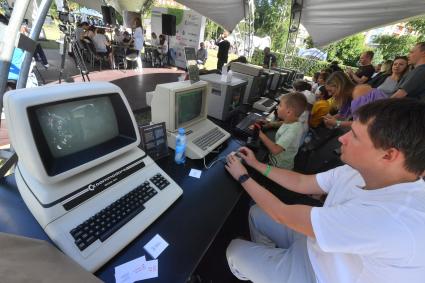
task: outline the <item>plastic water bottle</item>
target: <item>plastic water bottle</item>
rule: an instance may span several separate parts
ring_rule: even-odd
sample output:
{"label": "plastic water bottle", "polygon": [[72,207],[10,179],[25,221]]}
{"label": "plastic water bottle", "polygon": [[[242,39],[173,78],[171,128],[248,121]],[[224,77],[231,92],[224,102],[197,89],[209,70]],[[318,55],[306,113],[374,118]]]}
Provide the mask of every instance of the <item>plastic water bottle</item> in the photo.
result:
{"label": "plastic water bottle", "polygon": [[184,164],[185,162],[185,154],[186,142],[185,129],[183,128],[179,128],[178,131],[178,136],[176,137],[175,156],[175,162],[178,164]]}

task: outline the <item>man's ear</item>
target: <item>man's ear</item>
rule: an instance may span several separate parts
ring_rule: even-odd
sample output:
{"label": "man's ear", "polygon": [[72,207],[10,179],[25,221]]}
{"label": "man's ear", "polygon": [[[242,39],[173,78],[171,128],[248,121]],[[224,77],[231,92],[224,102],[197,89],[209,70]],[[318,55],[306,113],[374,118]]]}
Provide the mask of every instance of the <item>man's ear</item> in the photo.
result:
{"label": "man's ear", "polygon": [[384,154],[382,158],[386,161],[388,162],[392,162],[395,161],[400,158],[402,154],[398,149],[394,148],[390,148],[382,151]]}

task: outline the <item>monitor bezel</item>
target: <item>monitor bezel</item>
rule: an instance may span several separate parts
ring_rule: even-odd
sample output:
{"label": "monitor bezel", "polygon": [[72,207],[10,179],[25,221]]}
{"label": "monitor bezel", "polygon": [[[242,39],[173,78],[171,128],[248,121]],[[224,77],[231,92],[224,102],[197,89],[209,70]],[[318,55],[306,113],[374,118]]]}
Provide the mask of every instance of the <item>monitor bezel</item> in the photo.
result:
{"label": "monitor bezel", "polygon": [[[208,85],[205,85],[205,86],[193,88],[182,90],[175,91],[174,96],[175,113],[174,118],[174,125],[176,130],[179,128],[185,128],[205,119],[206,117],[206,111],[207,113],[206,105]],[[199,90],[202,92],[202,103],[201,110],[199,116],[189,121],[179,124],[179,115],[178,115],[180,108],[180,106],[178,102],[178,96],[189,92],[194,92]]]}
{"label": "monitor bezel", "polygon": [[[103,93],[98,95],[84,96],[45,103],[33,105],[27,107],[27,113],[29,124],[37,151],[47,176],[52,177],[59,175],[112,153],[137,141],[137,135],[131,117],[123,100],[118,92]],[[57,158],[53,157],[36,115],[37,109],[49,106],[76,101],[89,100],[101,97],[109,97],[117,120],[118,128],[118,135],[112,139],[78,152]]]}

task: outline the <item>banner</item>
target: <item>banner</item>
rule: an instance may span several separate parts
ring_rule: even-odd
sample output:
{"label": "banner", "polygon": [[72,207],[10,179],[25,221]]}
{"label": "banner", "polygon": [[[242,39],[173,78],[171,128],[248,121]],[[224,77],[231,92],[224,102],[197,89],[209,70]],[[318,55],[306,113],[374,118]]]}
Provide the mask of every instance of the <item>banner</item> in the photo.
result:
{"label": "banner", "polygon": [[177,67],[184,68],[186,67],[184,52],[184,47],[194,47],[197,51],[199,48],[199,44],[203,41],[204,37],[205,24],[206,18],[195,11],[171,8],[163,8],[155,7],[152,9],[151,20],[151,31],[156,33],[158,37],[162,32],[162,14],[171,14],[176,16],[176,36],[166,36],[167,40],[169,40],[169,47],[175,51],[176,55],[175,62]]}

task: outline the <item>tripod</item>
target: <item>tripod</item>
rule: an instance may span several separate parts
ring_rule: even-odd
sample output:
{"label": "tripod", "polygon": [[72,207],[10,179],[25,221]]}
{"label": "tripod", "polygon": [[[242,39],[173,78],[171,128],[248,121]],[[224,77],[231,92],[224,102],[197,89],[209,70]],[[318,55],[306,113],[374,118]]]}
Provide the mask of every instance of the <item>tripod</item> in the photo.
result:
{"label": "tripod", "polygon": [[70,44],[72,53],[74,55],[73,58],[76,66],[79,70],[82,78],[85,83],[87,77],[87,80],[90,81],[89,75],[88,77],[89,72],[85,63],[80,49],[77,42],[70,34],[69,29],[65,26],[61,24],[60,29],[65,33],[64,41],[63,45],[60,51],[61,55],[61,66],[59,74],[59,84],[63,76],[65,66],[66,54],[68,49],[68,45]]}

